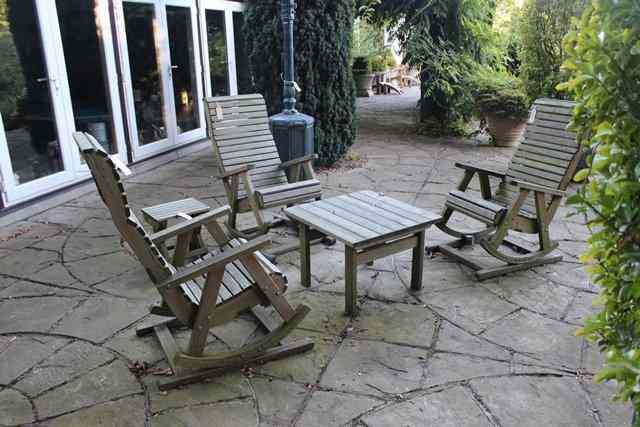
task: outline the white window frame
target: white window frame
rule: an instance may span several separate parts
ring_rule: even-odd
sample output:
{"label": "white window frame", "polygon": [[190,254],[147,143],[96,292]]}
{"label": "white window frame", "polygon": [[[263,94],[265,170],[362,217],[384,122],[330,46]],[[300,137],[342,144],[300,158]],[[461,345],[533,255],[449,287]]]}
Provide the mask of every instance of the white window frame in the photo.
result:
{"label": "white window frame", "polygon": [[206,96],[212,96],[212,91],[210,75],[209,56],[206,22],[206,10],[216,10],[225,12],[225,24],[227,48],[228,80],[230,96],[234,96],[238,94],[237,81],[237,73],[235,51],[235,38],[233,22],[233,12],[244,12],[246,9],[246,4],[237,2],[221,0],[199,0],[200,27],[200,33],[202,37],[201,44],[203,48],[202,56],[204,67],[203,79],[205,83]]}
{"label": "white window frame", "polygon": [[[202,139],[206,137],[206,125],[202,101],[203,89],[200,77],[201,73],[200,51],[199,38],[197,32],[198,25],[196,0],[115,0],[114,5],[114,12],[116,23],[116,41],[119,47],[122,81],[124,92],[125,103],[123,111],[127,118],[133,160],[137,161],[172,150],[176,148]],[[165,116],[164,120],[167,131],[167,138],[143,145],[139,142],[133,93],[133,88],[123,9],[124,1],[135,3],[154,5],[156,31],[160,34],[166,34],[167,30],[166,13],[166,6],[174,6],[190,8],[191,14],[195,62],[197,99],[198,97],[200,128],[178,135],[177,130],[177,123],[174,100],[169,42],[167,37],[156,38],[156,56],[159,63],[159,70],[161,78],[161,89],[163,93],[163,107]]]}

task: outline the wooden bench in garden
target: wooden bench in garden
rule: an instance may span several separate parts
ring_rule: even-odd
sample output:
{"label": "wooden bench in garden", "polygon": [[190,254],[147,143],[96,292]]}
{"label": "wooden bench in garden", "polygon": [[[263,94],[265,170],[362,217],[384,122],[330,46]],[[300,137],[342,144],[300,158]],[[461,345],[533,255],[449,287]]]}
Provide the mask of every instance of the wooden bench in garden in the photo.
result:
{"label": "wooden bench in garden", "polygon": [[[534,103],[530,119],[527,125],[524,139],[518,147],[506,171],[500,171],[478,165],[457,162],[456,166],[464,170],[464,175],[457,189],[449,193],[443,213],[444,221],[436,226],[447,233],[458,238],[455,242],[435,248],[476,270],[476,277],[481,280],[539,265],[561,261],[561,256],[548,256],[559,244],[550,238],[549,228],[583,155],[574,133],[567,129],[575,103],[550,99],[539,99]],[[495,267],[485,267],[472,260],[458,249],[466,244],[477,242],[490,254],[505,264]],[[454,211],[484,223],[485,227],[477,232],[467,232],[454,229],[448,223]],[[509,236],[510,231],[538,235],[538,248],[516,241]],[[482,194],[478,197],[466,191],[472,179],[477,173]],[[490,177],[500,178],[500,183],[495,193],[491,190]],[[510,253],[504,251],[505,244],[514,251]]]}
{"label": "wooden bench in garden", "polygon": [[[154,234],[148,234],[131,209],[115,163],[91,135],[75,132],[74,138],[93,176],[101,197],[107,207],[120,234],[143,266],[162,297],[162,305],[152,308],[152,313],[169,317],[166,321],[137,330],[138,336],[155,332],[174,375],[161,383],[160,388],[164,390],[225,373],[232,369],[258,364],[308,350],[314,346],[308,338],[280,345],[281,340],[293,331],[310,311],[304,304],[293,310],[284,296],[286,280],[277,268],[264,259],[258,251],[270,243],[265,236],[248,242],[232,238],[218,223],[219,219],[229,214],[229,207],[203,212],[203,206],[197,206],[199,215],[193,219],[186,215],[184,221],[172,226],[161,225]],[[234,319],[242,312],[270,304],[284,321],[276,326],[267,315],[261,317],[268,334],[235,350],[213,353],[205,352],[210,329]],[[194,234],[199,234],[202,229],[208,230],[216,245],[203,256],[189,260]],[[187,349],[181,349],[172,335],[172,329],[186,327],[192,330]],[[165,256],[166,252],[158,249],[170,240],[175,241],[172,262]],[[155,216],[156,220],[168,217],[166,204],[164,209],[147,210],[147,215]],[[180,210],[186,205],[178,203]]]}

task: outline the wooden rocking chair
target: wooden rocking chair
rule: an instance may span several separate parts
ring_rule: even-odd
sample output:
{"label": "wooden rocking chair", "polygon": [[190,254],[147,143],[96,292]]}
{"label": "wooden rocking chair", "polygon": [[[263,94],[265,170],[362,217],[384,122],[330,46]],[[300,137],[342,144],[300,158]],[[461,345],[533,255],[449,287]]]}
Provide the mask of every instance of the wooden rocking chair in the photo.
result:
{"label": "wooden rocking chair", "polygon": [[266,223],[262,211],[267,208],[290,205],[322,198],[321,184],[315,177],[312,165],[315,155],[308,156],[282,163],[269,126],[266,105],[262,95],[258,94],[245,95],[205,98],[208,109],[207,120],[218,166],[231,210],[228,221],[230,228],[236,229],[237,215],[246,212],[253,212],[257,224],[257,228],[241,231],[240,235],[247,238],[266,233],[277,223]]}
{"label": "wooden rocking chair", "polygon": [[[313,347],[313,341],[305,339],[287,344],[280,344],[281,340],[293,331],[309,312],[309,307],[302,305],[294,310],[283,296],[286,281],[280,272],[256,251],[271,243],[265,236],[248,242],[231,239],[217,221],[231,211],[226,207],[214,210],[149,235],[141,225],[130,207],[118,172],[112,159],[91,136],[85,133],[74,133],[74,138],[91,171],[102,199],[110,211],[113,220],[121,235],[144,267],[162,297],[162,305],[151,310],[155,314],[162,314],[170,318],[164,322],[136,331],[139,336],[155,332],[175,376],[159,384],[160,389],[164,390],[223,374],[229,370],[266,362],[309,350]],[[217,353],[204,353],[210,329],[233,319],[245,310],[254,309],[271,304],[284,321],[279,325],[274,325],[269,316],[259,316],[270,333],[236,350]],[[218,244],[217,249],[191,262],[185,262],[195,233],[200,233],[202,228],[206,229]],[[170,330],[181,327],[192,328],[188,349],[182,350],[178,346]],[[172,266],[157,247],[172,238],[176,238]]]}
{"label": "wooden rocking chair", "polygon": [[[443,231],[460,239],[454,242],[434,248],[472,268],[477,279],[481,280],[537,266],[562,261],[562,256],[547,256],[558,247],[558,243],[550,239],[549,228],[569,184],[583,155],[574,133],[567,130],[575,103],[550,99],[539,99],[534,104],[524,138],[515,153],[505,173],[488,167],[456,162],[456,166],[464,170],[464,176],[456,190],[449,193],[442,216],[444,221],[436,225]],[[505,264],[495,267],[485,267],[473,261],[464,253],[458,250],[461,246],[477,243],[491,255]],[[447,224],[455,211],[484,223],[486,227],[480,231],[470,232],[456,230]],[[538,235],[539,248],[517,241],[507,234],[511,231]],[[465,192],[475,173],[479,178],[481,198]],[[492,193],[489,177],[499,177],[501,181],[495,194]],[[508,253],[502,250],[502,245],[507,245],[516,252]]]}

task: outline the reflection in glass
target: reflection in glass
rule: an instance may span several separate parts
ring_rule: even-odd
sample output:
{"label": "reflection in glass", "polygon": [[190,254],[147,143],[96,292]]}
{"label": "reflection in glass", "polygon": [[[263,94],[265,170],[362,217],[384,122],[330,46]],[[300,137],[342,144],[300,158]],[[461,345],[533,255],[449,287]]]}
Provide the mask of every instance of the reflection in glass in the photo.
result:
{"label": "reflection in glass", "polygon": [[178,134],[186,132],[200,127],[198,110],[199,98],[197,93],[195,56],[190,8],[167,6],[167,19],[174,93],[174,98],[177,120]]}
{"label": "reflection in glass", "polygon": [[57,0],[56,4],[65,57],[65,61],[72,103],[76,129],[92,134],[108,152],[113,153],[117,150],[114,139],[113,122],[113,115],[110,107],[102,41],[99,37],[95,13],[98,0]]}
{"label": "reflection in glass", "polygon": [[252,80],[249,65],[248,53],[246,47],[243,29],[244,21],[244,15],[240,12],[233,12],[234,39],[236,62],[238,94],[249,94],[254,92]]}
{"label": "reflection in glass", "polygon": [[212,92],[212,96],[226,96],[230,94],[229,89],[227,54],[225,19],[224,11],[212,10],[207,10],[206,13],[207,38],[208,42],[210,76]]}
{"label": "reflection in glass", "polygon": [[143,145],[167,138],[161,80],[154,35],[155,8],[153,4],[148,4],[125,2],[123,4],[125,25],[132,83],[139,143]]}
{"label": "reflection in glass", "polygon": [[44,55],[38,20],[33,0],[0,0],[0,108],[16,184],[20,184],[53,174],[64,169],[52,103],[50,84],[56,83],[49,80]]}

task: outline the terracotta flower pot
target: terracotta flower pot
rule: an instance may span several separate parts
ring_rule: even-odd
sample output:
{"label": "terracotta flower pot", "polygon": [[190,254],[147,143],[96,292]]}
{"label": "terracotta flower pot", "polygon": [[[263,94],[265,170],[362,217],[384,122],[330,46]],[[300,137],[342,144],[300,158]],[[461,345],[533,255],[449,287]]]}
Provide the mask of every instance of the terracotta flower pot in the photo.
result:
{"label": "terracotta flower pot", "polygon": [[374,74],[355,74],[357,94],[358,97],[369,97],[373,96],[372,84],[374,76]]}
{"label": "terracotta flower pot", "polygon": [[509,118],[499,117],[492,114],[487,114],[486,116],[489,132],[493,137],[497,146],[504,147],[513,147],[518,145],[526,126],[526,120],[518,120]]}

